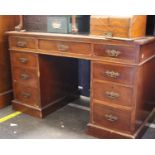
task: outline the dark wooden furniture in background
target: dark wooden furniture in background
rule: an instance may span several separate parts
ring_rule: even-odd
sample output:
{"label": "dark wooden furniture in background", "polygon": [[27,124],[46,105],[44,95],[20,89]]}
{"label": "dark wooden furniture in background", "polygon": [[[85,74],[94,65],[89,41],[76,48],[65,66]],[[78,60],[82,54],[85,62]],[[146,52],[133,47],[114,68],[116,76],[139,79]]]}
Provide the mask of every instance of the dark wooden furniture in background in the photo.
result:
{"label": "dark wooden furniture in background", "polygon": [[14,28],[17,23],[16,16],[6,15],[1,15],[0,18],[0,108],[2,108],[11,103],[12,97],[12,88],[11,79],[10,62],[10,58],[8,48],[8,36],[6,36],[5,32],[9,30],[14,30]]}
{"label": "dark wooden furniture in background", "polygon": [[88,133],[101,138],[134,138],[138,137],[147,121],[151,116],[154,108],[155,98],[155,74],[154,70],[155,62],[155,37],[147,37],[137,40],[120,40],[80,35],[40,33],[30,32],[16,32],[12,31],[7,33],[9,36],[9,41],[11,56],[12,71],[13,79],[14,93],[13,108],[38,117],[43,117],[48,113],[65,104],[64,100],[69,97],[75,94],[78,95],[77,74],[77,61],[75,58],[85,59],[91,61],[91,85],[90,94],[91,98],[90,119],[88,126]]}
{"label": "dark wooden furniture in background", "polygon": [[[65,16],[60,16],[54,15],[56,16],[48,15],[23,15],[25,16],[21,15],[18,18],[19,22],[17,26],[15,28],[16,31],[21,31],[21,30],[25,31],[40,32],[48,32],[48,27],[50,24],[52,28],[52,23],[49,24],[48,21],[50,17],[54,17],[55,20],[53,21],[57,21],[56,28],[57,33],[64,33],[62,29],[65,29],[65,27],[69,27],[67,28],[71,30],[67,30],[68,32],[66,33],[89,33],[89,22],[90,16],[88,15],[83,16],[79,16],[71,15],[73,16],[66,15],[65,17],[69,18],[68,19],[67,26],[63,26],[59,28],[58,27],[63,23],[62,20],[64,17]],[[61,17],[61,21],[60,19]]]}

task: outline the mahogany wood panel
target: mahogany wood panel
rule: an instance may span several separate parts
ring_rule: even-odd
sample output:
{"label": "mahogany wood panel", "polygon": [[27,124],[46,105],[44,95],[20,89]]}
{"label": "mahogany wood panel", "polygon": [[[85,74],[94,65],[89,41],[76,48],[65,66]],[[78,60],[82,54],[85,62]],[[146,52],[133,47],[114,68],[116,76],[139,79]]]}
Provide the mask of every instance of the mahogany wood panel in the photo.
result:
{"label": "mahogany wood panel", "polygon": [[10,40],[10,47],[22,48],[26,48],[35,49],[35,39],[30,37],[11,37]]}
{"label": "mahogany wood panel", "polygon": [[24,68],[18,67],[13,67],[13,81],[18,82],[24,84],[26,83],[27,86],[31,86],[37,88],[38,88],[39,82],[38,71],[35,69]]}
{"label": "mahogany wood panel", "polygon": [[31,87],[22,84],[14,83],[14,92],[15,100],[32,106],[40,107],[40,99],[39,90],[35,88],[32,87],[34,86],[29,86]]}
{"label": "mahogany wood panel", "polygon": [[15,100],[12,101],[13,107],[13,109],[19,111],[23,112],[24,113],[28,114],[35,117],[42,118],[43,118],[43,114],[41,110],[37,107],[30,105],[19,102]]}
{"label": "mahogany wood panel", "polygon": [[152,59],[144,64],[143,66],[139,67],[139,69],[137,75],[137,81],[134,82],[137,84],[136,91],[137,91],[137,95],[136,106],[137,104],[135,111],[135,119],[136,127],[138,127],[142,124],[144,119],[146,119],[151,110],[155,107],[155,93],[154,95],[155,89],[155,72],[152,70],[154,70],[155,62],[155,58]]}
{"label": "mahogany wood panel", "polygon": [[120,130],[125,131],[130,131],[131,114],[130,111],[125,111],[118,109],[106,106],[102,104],[97,103],[93,103],[93,120],[95,124],[101,125],[109,128],[110,129],[116,129],[122,131]]}
{"label": "mahogany wood panel", "polygon": [[155,50],[154,46],[155,48],[155,42],[151,42],[151,43],[146,44],[148,45],[141,46],[140,54],[139,58],[139,62],[142,62],[146,60],[151,57],[152,57],[153,54],[154,56]]}
{"label": "mahogany wood panel", "polygon": [[41,101],[41,106],[43,107],[49,104],[55,104],[54,100],[55,101],[61,99],[74,93],[78,91],[78,63],[77,59],[71,59],[59,57],[54,57],[56,56],[49,57],[45,55],[41,55],[39,56],[40,76],[40,81]]}
{"label": "mahogany wood panel", "polygon": [[47,50],[51,52],[63,52],[72,53],[79,54],[90,55],[91,53],[91,44],[87,43],[71,42],[62,41],[46,40],[42,40],[40,39],[38,43],[38,48],[42,50]]}
{"label": "mahogany wood panel", "polygon": [[36,68],[37,68],[38,64],[37,66],[38,62],[37,64],[37,54],[32,53],[20,52],[13,51],[12,53],[11,51],[11,59],[13,66],[23,67]]}
{"label": "mahogany wood panel", "polygon": [[119,45],[121,46],[110,44],[95,44],[94,47],[94,56],[99,56],[105,58],[103,57],[110,58],[111,58],[116,61],[119,60],[124,60],[132,62],[136,62],[137,61],[138,53],[138,49],[136,47],[132,46],[127,46],[121,45],[123,46]]}
{"label": "mahogany wood panel", "polygon": [[104,140],[104,138],[107,139],[128,139],[126,138],[131,139],[136,138],[136,137],[129,134],[123,133],[122,135],[122,132],[119,132],[115,130],[110,130],[107,128],[102,128],[99,126],[89,123],[88,126],[89,127],[87,131],[86,130],[87,134],[92,135],[98,138],[98,137],[102,137]]}
{"label": "mahogany wood panel", "polygon": [[120,105],[118,104],[125,106],[130,106],[132,105],[133,89],[131,88],[126,87],[119,85],[114,84],[105,82],[93,82],[93,90],[94,88],[93,93],[94,91],[93,96],[93,98],[99,100],[107,102],[110,104],[113,103],[111,104],[116,104]]}
{"label": "mahogany wood panel", "polygon": [[119,83],[129,85],[133,85],[134,80],[136,71],[136,68],[134,66],[130,66],[114,63],[116,64],[102,62],[94,61],[93,61],[92,65],[93,69],[92,74],[93,74],[93,78],[97,80],[103,80]]}

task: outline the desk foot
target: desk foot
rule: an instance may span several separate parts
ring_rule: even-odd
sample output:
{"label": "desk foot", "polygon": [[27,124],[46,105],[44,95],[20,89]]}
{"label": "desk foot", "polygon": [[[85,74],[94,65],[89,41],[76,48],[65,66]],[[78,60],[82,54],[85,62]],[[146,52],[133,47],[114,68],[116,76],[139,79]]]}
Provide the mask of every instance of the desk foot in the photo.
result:
{"label": "desk foot", "polygon": [[57,100],[53,102],[52,102],[44,107],[40,108],[39,107],[35,107],[19,102],[15,100],[12,101],[14,111],[15,110],[20,111],[24,113],[28,114],[35,117],[42,118],[46,117],[46,116],[52,112],[56,111],[56,110],[61,108],[62,107],[66,105],[71,101],[77,99],[79,96],[79,94],[72,94],[74,95],[66,96]]}
{"label": "desk foot", "polygon": [[155,107],[150,114],[148,116],[140,127],[133,133],[126,133],[114,130],[104,127],[102,127],[92,123],[89,123],[88,126],[87,134],[91,135],[98,138],[107,139],[107,138],[110,139],[137,139],[142,137],[142,136],[148,128],[149,127],[145,125],[147,124],[145,123],[152,122],[153,119],[155,115]]}
{"label": "desk foot", "polygon": [[105,128],[91,124],[88,124],[88,127],[87,134],[91,135],[98,138],[107,139],[130,139],[135,138],[131,135],[127,134],[121,134],[121,132],[117,132],[113,130],[109,130],[108,128]]}

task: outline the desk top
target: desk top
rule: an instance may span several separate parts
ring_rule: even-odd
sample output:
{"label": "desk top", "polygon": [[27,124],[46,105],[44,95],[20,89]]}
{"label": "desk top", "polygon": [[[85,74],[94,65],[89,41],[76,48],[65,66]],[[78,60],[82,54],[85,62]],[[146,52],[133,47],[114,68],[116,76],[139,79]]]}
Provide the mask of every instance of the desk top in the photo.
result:
{"label": "desk top", "polygon": [[106,38],[102,36],[91,35],[77,34],[66,34],[50,33],[37,32],[33,32],[19,31],[21,32],[15,31],[9,31],[5,33],[9,35],[24,36],[28,36],[41,37],[56,38],[54,39],[60,38],[65,40],[72,39],[74,41],[80,41],[78,40],[83,41],[92,42],[96,41],[100,42],[99,41],[103,42],[101,41],[109,41],[122,42],[122,41],[127,43],[128,44],[136,44],[141,45],[149,43],[155,40],[155,37],[153,36],[149,36],[138,38],[131,39],[129,38],[120,38],[114,37],[110,38],[106,37]]}

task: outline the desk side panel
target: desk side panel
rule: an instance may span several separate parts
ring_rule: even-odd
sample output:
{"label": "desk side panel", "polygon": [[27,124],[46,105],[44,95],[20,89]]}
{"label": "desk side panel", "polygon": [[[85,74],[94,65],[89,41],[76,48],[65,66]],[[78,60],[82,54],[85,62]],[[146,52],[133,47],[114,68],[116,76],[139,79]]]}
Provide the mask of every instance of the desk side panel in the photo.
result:
{"label": "desk side panel", "polygon": [[78,92],[78,59],[60,57],[50,56],[50,57],[45,55],[41,55],[39,56],[40,76],[40,81],[41,101],[41,107],[43,108],[49,105],[50,104],[51,105],[55,104],[59,101],[63,100],[65,97],[70,96],[75,93]]}

